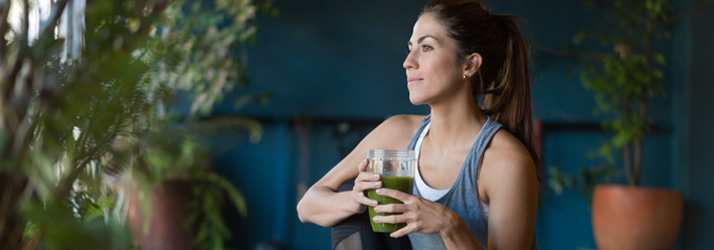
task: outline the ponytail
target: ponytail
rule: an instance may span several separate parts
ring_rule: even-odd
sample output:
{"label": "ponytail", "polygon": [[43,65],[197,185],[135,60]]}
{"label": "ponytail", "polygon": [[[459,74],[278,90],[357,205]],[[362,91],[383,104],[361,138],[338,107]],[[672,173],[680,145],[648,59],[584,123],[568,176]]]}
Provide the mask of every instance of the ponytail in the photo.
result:
{"label": "ponytail", "polygon": [[542,165],[536,152],[535,146],[532,95],[530,85],[530,78],[528,52],[525,40],[517,23],[518,17],[511,15],[493,15],[478,0],[431,0],[424,8],[421,14],[432,13],[446,28],[448,35],[456,41],[457,47],[457,58],[464,58],[473,53],[479,53],[484,60],[477,72],[477,76],[472,78],[472,87],[474,99],[482,104],[476,103],[487,115],[504,126],[506,130],[515,135],[527,148],[535,164],[539,184],[541,181]]}
{"label": "ponytail", "polygon": [[485,93],[482,110],[488,115],[501,124],[510,132],[516,136],[527,148],[535,164],[539,183],[541,182],[542,166],[536,151],[535,146],[532,94],[531,89],[528,53],[525,40],[516,21],[518,17],[510,15],[493,15],[494,20],[499,23],[505,34],[505,57],[493,82],[481,85],[490,85],[481,93]]}

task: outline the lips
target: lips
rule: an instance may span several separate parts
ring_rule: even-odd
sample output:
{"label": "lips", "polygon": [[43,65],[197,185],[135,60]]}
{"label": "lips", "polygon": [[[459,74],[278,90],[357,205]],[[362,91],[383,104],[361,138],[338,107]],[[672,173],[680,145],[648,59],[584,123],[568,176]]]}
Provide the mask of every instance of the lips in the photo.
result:
{"label": "lips", "polygon": [[408,77],[407,79],[408,83],[412,83],[416,82],[424,80],[422,79],[424,78],[416,77]]}

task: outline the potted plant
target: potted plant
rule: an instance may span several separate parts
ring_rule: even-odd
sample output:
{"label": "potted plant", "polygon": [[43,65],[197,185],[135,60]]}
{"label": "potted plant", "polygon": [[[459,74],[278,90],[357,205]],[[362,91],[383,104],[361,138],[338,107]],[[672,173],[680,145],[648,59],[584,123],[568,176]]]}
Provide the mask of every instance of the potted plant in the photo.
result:
{"label": "potted plant", "polygon": [[[119,135],[129,133],[137,121],[136,116],[152,106],[145,96],[156,93],[143,88],[143,77],[153,65],[151,61],[137,60],[131,53],[143,49],[155,24],[163,15],[169,1],[130,0],[121,2],[113,1],[91,1],[80,13],[66,0],[59,0],[49,5],[50,16],[41,22],[31,22],[31,13],[37,13],[38,5],[25,1],[3,1],[0,5],[0,190],[0,245],[4,249],[74,249],[78,248],[101,249],[125,249],[130,247],[129,235],[113,210],[117,203],[117,194],[111,187],[111,180],[106,173],[113,173],[117,170],[101,164],[100,160]],[[78,34],[61,19],[62,15],[85,18],[86,30],[85,34]],[[85,44],[82,51],[74,50],[74,45]],[[131,19],[134,25],[127,25]]]}
{"label": "potted plant", "polygon": [[164,132],[156,132],[142,138],[142,144],[149,144],[143,148],[133,148],[133,152],[142,152],[134,160],[131,171],[126,177],[128,200],[127,217],[134,240],[142,249],[223,249],[225,240],[229,239],[231,234],[223,217],[223,204],[227,201],[231,202],[241,216],[245,216],[247,212],[245,201],[241,193],[227,180],[211,170],[211,155],[206,145],[195,138],[196,134],[173,130]]}
{"label": "potted plant", "polygon": [[[251,142],[258,142],[262,133],[261,125],[252,118],[240,116],[209,118],[214,105],[221,100],[224,93],[238,86],[247,86],[248,82],[244,77],[246,66],[234,54],[241,46],[254,38],[257,26],[254,21],[258,11],[271,15],[277,14],[269,1],[207,1],[190,0],[175,2],[168,11],[173,17],[160,24],[158,51],[165,54],[160,56],[159,66],[151,70],[146,78],[150,86],[172,86],[165,99],[159,99],[156,111],[147,113],[145,126],[138,126],[135,135],[126,146],[111,153],[127,156],[130,162],[130,193],[128,217],[134,238],[143,249],[224,249],[223,242],[231,237],[221,211],[226,196],[242,216],[246,214],[246,203],[239,191],[228,181],[211,170],[211,155],[207,152],[217,150],[200,137],[232,130],[247,130]],[[237,108],[251,101],[261,104],[269,97],[270,91],[254,94],[244,94],[236,103]],[[171,106],[171,98],[178,98],[181,102],[191,104],[186,108]],[[126,157],[116,157],[125,161]]]}
{"label": "potted plant", "polygon": [[[160,159],[173,155],[170,161],[185,160],[196,167],[184,173],[222,190],[227,190],[235,202],[241,199],[229,184],[210,171],[194,133],[229,126],[234,129],[248,129],[254,139],[260,134],[259,124],[251,119],[240,117],[195,125],[199,115],[182,115],[180,121],[168,118],[166,105],[177,92],[190,99],[192,104],[190,114],[206,115],[225,91],[241,84],[245,66],[231,61],[233,57],[222,55],[216,59],[215,55],[237,44],[231,41],[249,41],[253,36],[256,27],[251,23],[257,10],[270,7],[270,1],[243,1],[239,6],[226,1],[217,1],[212,5],[245,26],[226,25],[232,30],[214,29],[215,17],[202,11],[195,21],[209,25],[200,30],[179,14],[182,9],[201,9],[205,1],[106,0],[88,1],[82,9],[65,0],[57,0],[49,8],[50,17],[37,23],[30,22],[31,13],[37,12],[38,5],[25,1],[3,1],[0,5],[0,191],[0,244],[5,249],[35,248],[52,249],[131,249],[130,235],[126,227],[126,195],[118,186],[122,178],[142,171],[134,167],[145,167],[146,172],[160,172]],[[67,32],[69,24],[60,20],[62,15],[77,18],[84,26],[73,33]],[[156,135],[180,135],[163,141],[183,149],[177,153],[152,142],[161,140]],[[201,249],[226,237],[206,230],[210,239],[196,245]],[[148,191],[151,181],[158,182],[169,175],[154,175],[145,182]],[[248,95],[248,99],[263,100],[266,94]],[[214,55],[213,61],[198,55]],[[214,190],[205,191],[210,194],[224,194]],[[213,44],[212,51],[207,51],[207,44]],[[219,199],[209,194],[200,197]]]}
{"label": "potted plant", "polygon": [[[623,165],[628,185],[603,184],[595,186],[592,199],[592,222],[596,241],[599,249],[671,249],[675,244],[681,223],[683,202],[681,193],[673,190],[640,186],[644,152],[644,140],[651,127],[648,117],[648,102],[650,98],[663,92],[662,80],[664,76],[661,69],[665,64],[665,56],[657,50],[656,41],[669,39],[668,25],[673,21],[674,11],[671,1],[665,0],[643,1],[610,0],[595,1],[584,1],[592,6],[604,7],[603,29],[580,32],[573,38],[576,44],[588,39],[594,39],[611,52],[605,53],[590,53],[584,59],[584,66],[580,73],[580,78],[586,88],[594,92],[597,105],[600,112],[612,118],[603,122],[603,128],[615,134],[602,145],[598,152],[609,160],[610,165],[590,171],[586,170],[584,176],[589,176],[592,184],[595,176],[611,174],[617,165]],[[617,154],[622,154],[621,163],[616,162]]]}

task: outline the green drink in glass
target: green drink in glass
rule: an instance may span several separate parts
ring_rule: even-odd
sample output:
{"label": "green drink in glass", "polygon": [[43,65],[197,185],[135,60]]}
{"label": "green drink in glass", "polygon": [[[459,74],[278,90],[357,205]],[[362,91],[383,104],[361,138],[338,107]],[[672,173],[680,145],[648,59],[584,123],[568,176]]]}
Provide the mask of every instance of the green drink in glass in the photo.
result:
{"label": "green drink in glass", "polygon": [[[367,157],[370,161],[366,172],[377,173],[381,175],[382,187],[401,191],[405,193],[412,194],[414,183],[414,173],[416,166],[416,156],[415,151],[411,150],[367,150]],[[375,223],[372,218],[376,215],[384,216],[395,215],[392,213],[376,213],[373,207],[369,207],[369,217],[373,231],[378,232],[391,232],[396,231],[407,225],[404,223],[395,224],[383,223]],[[377,200],[380,205],[395,203],[402,203],[401,201],[385,196],[377,195],[374,189],[368,190],[367,195],[369,199]]]}

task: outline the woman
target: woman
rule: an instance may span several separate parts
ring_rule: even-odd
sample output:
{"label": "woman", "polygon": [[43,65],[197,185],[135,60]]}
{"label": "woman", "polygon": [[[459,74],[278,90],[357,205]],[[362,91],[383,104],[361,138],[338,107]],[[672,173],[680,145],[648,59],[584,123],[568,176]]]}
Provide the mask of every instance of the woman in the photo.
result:
{"label": "woman", "polygon": [[[414,26],[412,35],[408,43],[409,52],[403,64],[406,71],[410,101],[415,105],[428,104],[432,110],[430,116],[400,115],[386,120],[365,137],[354,150],[308,190],[297,206],[301,222],[312,222],[322,226],[331,226],[352,215],[364,212],[367,206],[374,206],[376,212],[401,213],[393,216],[375,216],[374,221],[380,223],[407,223],[405,227],[389,235],[396,238],[408,235],[414,249],[535,249],[535,225],[541,165],[535,152],[532,128],[532,102],[526,46],[514,16],[490,14],[477,0],[434,0],[427,4]],[[383,188],[378,175],[365,172],[368,160],[364,160],[367,149],[405,149],[418,150],[418,164],[414,195]],[[379,194],[401,200],[404,204],[380,205],[364,196],[364,190],[376,189]],[[336,192],[342,183],[356,177],[353,190],[345,192]]]}

